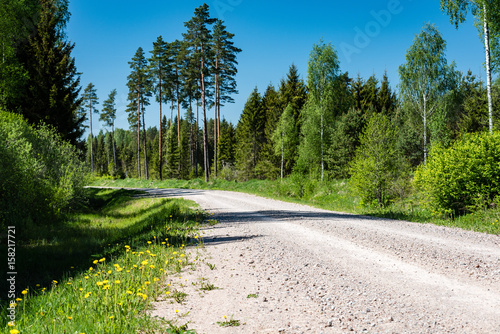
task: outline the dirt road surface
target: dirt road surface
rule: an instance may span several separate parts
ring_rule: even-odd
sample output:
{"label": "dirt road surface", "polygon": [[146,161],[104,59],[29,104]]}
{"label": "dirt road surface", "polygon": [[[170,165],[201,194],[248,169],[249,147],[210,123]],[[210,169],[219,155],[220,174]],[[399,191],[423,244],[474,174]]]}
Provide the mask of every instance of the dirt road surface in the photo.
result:
{"label": "dirt road surface", "polygon": [[[200,257],[195,271],[188,268],[177,277],[170,277],[168,283],[189,294],[181,305],[170,298],[156,303],[153,315],[177,320],[177,324],[187,324],[198,333],[450,333],[500,333],[500,237],[467,231],[431,225],[345,214],[238,193],[219,191],[164,189],[147,190],[149,196],[181,197],[195,201],[220,223],[204,228],[204,248],[191,250],[191,258]],[[219,324],[232,320],[239,320],[239,326],[223,327]],[[202,290],[202,281],[205,287],[212,285],[218,289]]]}

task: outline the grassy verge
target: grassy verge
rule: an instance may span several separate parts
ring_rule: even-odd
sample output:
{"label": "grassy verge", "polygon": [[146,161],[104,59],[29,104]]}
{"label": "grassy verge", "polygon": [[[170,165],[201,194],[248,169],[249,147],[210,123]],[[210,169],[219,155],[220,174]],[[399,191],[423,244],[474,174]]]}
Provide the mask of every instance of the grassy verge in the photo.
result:
{"label": "grassy verge", "polygon": [[89,189],[91,201],[86,209],[52,229],[42,229],[25,233],[23,242],[16,243],[16,264],[18,272],[16,279],[16,299],[2,300],[0,333],[149,333],[164,332],[168,325],[148,316],[146,311],[157,297],[170,295],[170,284],[164,285],[165,276],[179,272],[194,261],[185,250],[186,246],[198,242],[198,224],[206,218],[203,213],[191,209],[192,203],[175,199],[133,199],[130,191]]}
{"label": "grassy verge", "polygon": [[500,209],[481,210],[471,214],[457,217],[450,217],[443,213],[434,212],[426,208],[424,203],[425,199],[419,194],[415,194],[408,198],[402,199],[383,209],[362,206],[359,199],[350,192],[348,181],[338,180],[323,182],[292,177],[282,181],[254,180],[246,182],[239,182],[220,180],[213,180],[207,183],[200,179],[188,180],[176,180],[152,181],[129,179],[120,180],[100,179],[94,180],[94,185],[114,187],[147,188],[177,188],[229,190],[249,193],[276,199],[312,205],[322,209],[374,216],[384,218],[407,220],[412,222],[427,223],[444,226],[455,227],[493,234],[500,234]]}

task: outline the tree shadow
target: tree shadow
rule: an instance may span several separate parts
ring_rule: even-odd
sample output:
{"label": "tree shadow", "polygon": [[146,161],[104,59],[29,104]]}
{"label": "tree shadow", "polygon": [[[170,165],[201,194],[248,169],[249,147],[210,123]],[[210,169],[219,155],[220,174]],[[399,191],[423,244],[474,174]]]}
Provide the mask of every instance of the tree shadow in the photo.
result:
{"label": "tree shadow", "polygon": [[[16,289],[17,296],[24,289],[28,287],[34,287],[38,284],[49,287],[52,280],[61,281],[64,277],[76,275],[89,269],[93,260],[104,257],[109,258],[124,251],[125,244],[133,248],[144,245],[155,237],[164,240],[168,238],[168,243],[173,246],[188,244],[190,240],[186,238],[186,231],[191,229],[206,217],[200,212],[195,214],[184,213],[178,200],[166,199],[147,208],[139,210],[142,215],[129,215],[138,219],[133,223],[124,227],[113,226],[112,219],[119,215],[110,215],[107,211],[108,207],[114,208],[126,205],[136,193],[125,190],[118,190],[109,194],[108,198],[95,198],[95,192],[87,207],[81,209],[81,213],[86,215],[92,212],[92,216],[101,219],[110,218],[110,222],[95,226],[90,218],[81,218],[76,221],[59,223],[52,226],[38,226],[29,234],[29,238],[22,240],[17,239],[15,255]],[[0,300],[7,299],[8,283],[5,278],[0,281]],[[2,261],[2,272],[7,273],[14,270],[7,270],[7,261]],[[7,245],[1,243],[2,254],[7,254]],[[166,226],[172,227],[167,230]]]}

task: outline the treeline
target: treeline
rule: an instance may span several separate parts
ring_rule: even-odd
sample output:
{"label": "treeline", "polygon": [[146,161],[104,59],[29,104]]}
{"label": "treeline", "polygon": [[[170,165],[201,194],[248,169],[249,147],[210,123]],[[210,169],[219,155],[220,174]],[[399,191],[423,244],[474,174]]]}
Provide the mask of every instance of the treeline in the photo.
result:
{"label": "treeline", "polygon": [[[129,103],[126,110],[131,129],[135,129],[137,137],[134,144],[136,158],[132,159],[136,165],[136,172],[132,172],[126,163],[121,163],[121,172],[148,179],[150,171],[156,171],[156,177],[163,179],[163,170],[164,138],[168,138],[165,147],[165,154],[169,155],[166,168],[169,177],[185,177],[193,173],[189,170],[194,169],[194,175],[199,175],[197,165],[201,164],[202,173],[208,181],[210,174],[210,158],[214,161],[214,174],[217,173],[218,159],[217,150],[213,150],[220,138],[222,124],[220,119],[221,107],[233,101],[231,95],[237,93],[235,77],[237,70],[236,56],[241,50],[235,46],[232,40],[234,36],[219,19],[210,18],[209,6],[205,4],[195,9],[193,18],[184,24],[187,30],[182,39],[167,43],[159,35],[150,52],[151,56],[148,59],[140,46],[129,64],[131,69],[127,84],[129,91],[128,97]],[[152,130],[146,132],[145,109],[153,95],[159,103],[159,126],[156,141],[158,145],[154,158],[148,148]],[[91,82],[85,90],[83,97],[84,104],[80,111],[84,118],[90,120],[90,133],[92,137],[92,114],[99,112],[96,106],[98,100],[95,86]],[[116,90],[113,90],[104,104],[100,119],[114,132],[114,121],[116,117],[115,100]],[[168,125],[164,119],[163,104],[170,104],[170,120]],[[90,166],[94,170],[94,141],[90,141]],[[214,115],[210,130],[207,118],[208,109],[213,107]],[[177,142],[174,149],[170,141],[175,135]],[[181,107],[186,111],[185,118],[181,120]],[[171,165],[173,160],[177,161],[176,173]],[[113,155],[113,164],[117,166],[116,151]],[[171,133],[175,124],[176,134]],[[192,105],[196,104],[196,114]],[[186,128],[189,134],[182,132]],[[176,114],[174,122],[174,109]],[[150,168],[152,162],[154,167]]]}

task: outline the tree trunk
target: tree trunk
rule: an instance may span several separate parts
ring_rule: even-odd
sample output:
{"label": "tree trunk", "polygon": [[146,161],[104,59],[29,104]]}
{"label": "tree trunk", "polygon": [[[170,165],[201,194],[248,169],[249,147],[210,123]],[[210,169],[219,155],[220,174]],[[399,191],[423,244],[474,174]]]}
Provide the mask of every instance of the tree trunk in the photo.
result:
{"label": "tree trunk", "polygon": [[424,110],[423,111],[423,128],[424,126],[423,133],[423,141],[424,159],[424,165],[426,165],[427,157],[427,108],[427,100],[426,96],[424,96],[423,101]]}
{"label": "tree trunk", "polygon": [[162,158],[162,98],[161,83],[162,85],[161,79],[161,75],[160,73],[159,80],[159,178],[161,182],[163,176],[162,173],[162,163],[163,165]]}
{"label": "tree trunk", "polygon": [[321,181],[325,180],[324,179],[324,145],[323,141],[324,133],[324,128],[323,121],[324,123],[323,117],[322,102],[321,104],[321,111],[320,109],[321,117],[321,130],[320,128],[321,134]]}
{"label": "tree trunk", "polygon": [[281,180],[283,179],[284,173],[284,131],[282,131],[282,137],[281,154]]}
{"label": "tree trunk", "polygon": [[[218,77],[216,73],[215,78],[215,96],[214,103],[215,101],[214,116],[214,178],[217,178],[217,136],[218,130],[217,132],[218,127],[217,124],[218,120],[217,115],[217,109],[218,81]],[[218,59],[216,59],[216,71],[217,69],[217,65]]]}
{"label": "tree trunk", "polygon": [[143,110],[142,114],[143,136],[143,140],[144,158],[144,165],[146,178],[148,181],[149,177],[148,168],[147,149],[147,142],[145,125],[144,112]]}
{"label": "tree trunk", "polygon": [[491,83],[491,70],[490,59],[489,36],[489,29],[487,21],[487,10],[486,5],[487,4],[483,3],[483,13],[484,41],[485,47],[486,67],[487,85],[488,105],[489,127],[490,134],[493,132],[492,102]]}
{"label": "tree trunk", "polygon": [[[203,135],[204,157],[204,162],[205,182],[208,182],[209,178],[209,166],[208,145],[206,113],[205,89],[204,72],[203,74],[204,68],[204,59],[202,55],[201,62],[201,92],[203,119]],[[203,42],[201,45],[201,53],[203,56]]]}
{"label": "tree trunk", "polygon": [[140,98],[141,96],[139,92],[138,94],[138,99],[137,104],[138,102],[137,109],[137,127],[138,125],[137,132],[137,142],[138,140],[137,147],[137,154],[138,174],[138,178],[141,179],[141,174],[140,155]]}
{"label": "tree trunk", "polygon": [[90,143],[91,161],[91,168],[92,174],[94,171],[94,166],[93,149],[93,141],[92,124],[92,104],[90,101],[90,136],[91,140]]}
{"label": "tree trunk", "polygon": [[112,137],[113,153],[114,171],[118,170],[117,169],[116,153],[115,136],[114,124],[113,122],[112,129]]}

